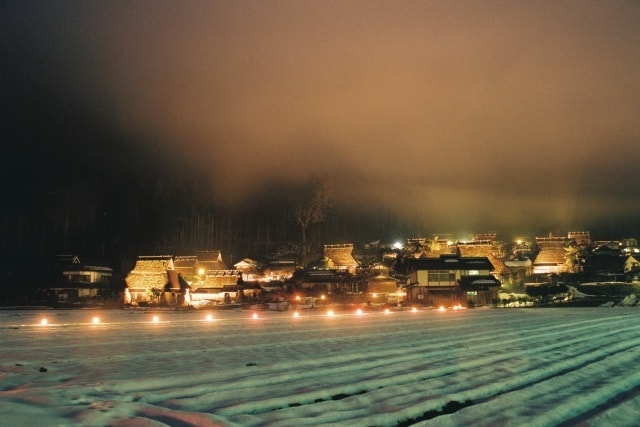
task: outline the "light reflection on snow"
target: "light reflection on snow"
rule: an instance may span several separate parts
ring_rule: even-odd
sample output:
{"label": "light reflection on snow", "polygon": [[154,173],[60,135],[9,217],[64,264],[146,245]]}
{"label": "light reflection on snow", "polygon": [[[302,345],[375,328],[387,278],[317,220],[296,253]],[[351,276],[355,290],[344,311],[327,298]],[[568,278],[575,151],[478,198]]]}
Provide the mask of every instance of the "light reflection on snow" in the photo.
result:
{"label": "light reflection on snow", "polygon": [[[640,361],[640,323],[631,321],[639,314],[638,308],[616,309],[477,309],[454,312],[452,307],[440,316],[438,308],[421,310],[417,317],[413,309],[393,311],[393,316],[371,313],[355,323],[352,316],[335,316],[330,323],[322,322],[328,311],[305,312],[304,321],[291,321],[291,313],[265,312],[259,315],[269,321],[269,328],[250,328],[252,312],[241,310],[215,313],[220,326],[213,330],[202,323],[207,313],[166,311],[156,316],[167,328],[146,328],[151,313],[114,310],[96,315],[106,328],[89,328],[93,316],[79,310],[21,313],[0,311],[0,363],[6,400],[19,403],[19,414],[9,405],[0,405],[0,419],[18,419],[17,424],[66,425],[116,425],[134,417],[143,420],[163,419],[168,426],[184,423],[186,419],[197,420],[192,424],[245,425],[303,425],[394,425],[413,418],[416,425],[594,425],[633,425],[640,410],[640,396],[628,391],[640,388],[640,373],[633,369]],[[181,358],[189,363],[187,375],[165,377],[166,369]],[[453,402],[461,404],[454,413],[442,415],[442,408]],[[43,324],[45,318],[52,329],[29,327]],[[69,411],[69,401],[78,403],[76,410]],[[425,412],[436,419],[419,420]]]}

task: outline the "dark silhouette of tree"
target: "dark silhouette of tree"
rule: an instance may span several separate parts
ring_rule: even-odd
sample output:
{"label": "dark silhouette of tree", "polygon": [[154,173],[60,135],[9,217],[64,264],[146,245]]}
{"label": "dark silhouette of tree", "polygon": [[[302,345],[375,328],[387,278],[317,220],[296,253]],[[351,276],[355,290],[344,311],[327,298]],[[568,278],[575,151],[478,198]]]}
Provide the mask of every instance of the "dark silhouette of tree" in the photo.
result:
{"label": "dark silhouette of tree", "polygon": [[331,187],[328,178],[311,178],[309,185],[309,191],[301,195],[294,207],[294,216],[296,224],[300,227],[301,234],[302,252],[302,259],[303,265],[307,264],[310,251],[310,245],[308,239],[308,233],[310,227],[323,221],[326,219],[330,205],[331,197]]}

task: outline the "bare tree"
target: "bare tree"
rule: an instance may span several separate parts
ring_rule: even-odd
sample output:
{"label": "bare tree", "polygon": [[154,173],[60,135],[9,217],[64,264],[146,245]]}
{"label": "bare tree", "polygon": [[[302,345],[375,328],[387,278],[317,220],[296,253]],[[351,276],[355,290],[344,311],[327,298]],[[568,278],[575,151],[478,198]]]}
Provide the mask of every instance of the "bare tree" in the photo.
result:
{"label": "bare tree", "polygon": [[307,265],[307,258],[310,251],[310,246],[307,238],[307,234],[310,227],[325,220],[327,215],[331,197],[331,188],[329,180],[326,178],[319,179],[315,178],[310,181],[310,192],[302,196],[294,208],[295,221],[301,230],[302,244],[302,258],[303,266]]}

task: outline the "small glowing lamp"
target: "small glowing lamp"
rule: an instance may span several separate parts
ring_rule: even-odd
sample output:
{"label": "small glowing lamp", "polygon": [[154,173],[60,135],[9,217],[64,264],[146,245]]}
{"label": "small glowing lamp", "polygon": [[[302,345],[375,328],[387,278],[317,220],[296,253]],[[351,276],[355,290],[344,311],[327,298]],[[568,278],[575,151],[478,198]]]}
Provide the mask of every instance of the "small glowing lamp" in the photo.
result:
{"label": "small glowing lamp", "polygon": [[327,315],[328,317],[332,317],[334,314],[333,310],[328,310]]}
{"label": "small glowing lamp", "polygon": [[445,311],[445,307],[444,306],[440,306],[439,309],[441,311]]}
{"label": "small glowing lamp", "polygon": [[413,307],[411,311],[413,312],[417,312],[417,308],[415,307]]}
{"label": "small glowing lamp", "polygon": [[356,314],[358,315],[362,315],[363,312],[362,309],[358,308],[360,309],[357,309]]}
{"label": "small glowing lamp", "polygon": [[92,323],[95,324],[101,323],[100,322],[100,318],[98,316],[94,316],[92,319]]}
{"label": "small glowing lamp", "polygon": [[205,319],[210,322],[211,321],[213,320],[213,316],[210,314],[208,314]]}
{"label": "small glowing lamp", "polygon": [[252,318],[254,319],[258,319],[258,315],[257,313],[253,313]]}
{"label": "small glowing lamp", "polygon": [[385,314],[390,314],[390,311],[387,307],[384,311]]}
{"label": "small glowing lamp", "polygon": [[48,320],[46,318],[42,318],[40,322],[41,326],[42,324],[43,326],[48,324]]}
{"label": "small glowing lamp", "polygon": [[299,313],[297,311],[293,313],[293,317],[295,318],[299,317]]}
{"label": "small glowing lamp", "polygon": [[152,321],[154,323],[158,323],[159,321],[159,317],[157,316],[153,316]]}

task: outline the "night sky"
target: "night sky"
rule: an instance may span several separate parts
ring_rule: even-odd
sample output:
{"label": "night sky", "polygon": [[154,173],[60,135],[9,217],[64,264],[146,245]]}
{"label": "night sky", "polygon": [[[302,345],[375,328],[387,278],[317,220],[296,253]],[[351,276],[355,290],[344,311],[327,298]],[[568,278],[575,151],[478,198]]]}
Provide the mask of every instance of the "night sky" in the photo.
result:
{"label": "night sky", "polygon": [[[160,191],[170,192],[169,202],[186,193],[207,197],[226,209],[249,209],[254,201],[318,176],[330,180],[335,209],[370,214],[381,210],[420,235],[449,233],[459,238],[478,232],[499,232],[505,240],[519,234],[545,235],[552,231],[593,230],[603,238],[640,237],[640,40],[640,1],[343,1],[21,1],[0,2],[3,156],[3,209],[5,233],[42,202],[62,193],[84,197],[100,208],[90,215],[119,217],[101,228],[102,239],[126,224],[127,206]],[[381,237],[380,230],[372,230],[371,241]],[[162,227],[162,214],[154,220]]]}

